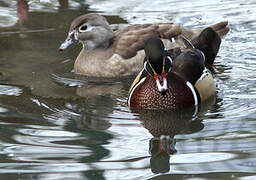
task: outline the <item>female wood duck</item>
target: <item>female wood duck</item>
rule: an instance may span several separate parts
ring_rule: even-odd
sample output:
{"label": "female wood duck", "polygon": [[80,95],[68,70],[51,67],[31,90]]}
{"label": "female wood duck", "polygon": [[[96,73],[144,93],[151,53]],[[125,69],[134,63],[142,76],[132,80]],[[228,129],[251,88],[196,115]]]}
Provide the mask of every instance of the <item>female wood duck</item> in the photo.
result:
{"label": "female wood duck", "polygon": [[221,41],[219,35],[211,28],[206,28],[194,41],[194,45],[188,40],[181,35],[178,39],[184,42],[186,48],[176,48],[166,51],[163,43],[159,37],[150,38],[145,44],[145,49],[144,49],[146,56],[143,69],[141,71],[134,81],[129,92],[128,105],[135,108],[160,109],[175,109],[188,108],[194,106],[196,106],[214,96],[216,91],[213,78],[210,72],[206,67],[212,67],[214,58],[216,57]]}
{"label": "female wood duck", "polygon": [[[83,48],[75,61],[74,68],[75,72],[84,75],[96,77],[114,77],[131,75],[139,72],[143,66],[143,61],[145,57],[145,54],[143,50],[145,40],[153,36],[159,36],[164,42],[167,49],[171,48],[170,39],[181,34],[190,40],[199,35],[202,29],[187,30],[176,24],[170,23],[147,24],[137,25],[132,25],[113,31],[105,18],[99,14],[91,13],[77,17],[71,24],[67,38],[58,49],[63,50],[72,44],[81,43],[83,44]],[[227,21],[226,21],[210,26],[221,36],[225,35],[229,30]]]}

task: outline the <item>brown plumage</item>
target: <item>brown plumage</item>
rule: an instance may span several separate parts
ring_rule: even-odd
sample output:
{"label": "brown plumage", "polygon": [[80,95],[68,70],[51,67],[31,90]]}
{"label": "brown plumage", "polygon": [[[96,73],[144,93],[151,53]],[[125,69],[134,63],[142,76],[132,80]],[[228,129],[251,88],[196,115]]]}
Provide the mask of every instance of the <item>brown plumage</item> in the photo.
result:
{"label": "brown plumage", "polygon": [[[199,29],[187,30],[176,24],[170,23],[145,24],[141,25],[132,25],[113,31],[110,27],[107,21],[103,16],[93,13],[77,17],[71,24],[69,31],[69,34],[65,42],[61,45],[60,50],[63,50],[72,44],[80,42],[84,45],[81,52],[77,58],[74,66],[75,72],[89,76],[106,77],[124,76],[134,74],[139,72],[143,65],[143,61],[145,56],[144,51],[140,51],[143,49],[145,40],[154,35],[166,40],[169,44],[165,44],[167,48],[171,48],[169,39],[182,34],[189,39],[192,39],[198,35],[203,29]],[[215,31],[221,35],[224,35],[227,30],[227,22],[222,22],[212,26]]]}

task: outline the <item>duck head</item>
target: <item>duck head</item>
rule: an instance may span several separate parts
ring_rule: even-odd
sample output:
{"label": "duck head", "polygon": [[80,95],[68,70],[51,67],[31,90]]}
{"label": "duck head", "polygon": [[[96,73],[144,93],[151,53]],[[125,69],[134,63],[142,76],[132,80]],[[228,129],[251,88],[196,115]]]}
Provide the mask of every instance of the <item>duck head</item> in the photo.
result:
{"label": "duck head", "polygon": [[191,49],[187,49],[182,52],[175,60],[173,64],[173,71],[174,71],[178,74],[185,80],[190,82],[190,83],[194,85],[196,82],[202,75],[205,68],[205,61],[204,54],[199,50],[195,48]]}
{"label": "duck head", "polygon": [[145,44],[144,49],[146,57],[145,56],[146,60],[144,64],[144,68],[147,72],[149,75],[153,77],[156,83],[157,88],[159,92],[164,93],[168,90],[168,74],[172,69],[172,61],[171,57],[167,56],[163,42],[158,37],[154,37],[149,39],[148,39]]}
{"label": "duck head", "polygon": [[114,34],[107,21],[103,16],[97,14],[91,13],[89,14],[83,15],[76,18],[75,18],[71,24],[66,40],[63,42],[59,48],[60,51],[64,50],[70,46],[70,45],[79,43],[79,42],[83,44],[84,49],[90,50],[98,48],[106,48],[110,45],[110,41],[114,36]]}

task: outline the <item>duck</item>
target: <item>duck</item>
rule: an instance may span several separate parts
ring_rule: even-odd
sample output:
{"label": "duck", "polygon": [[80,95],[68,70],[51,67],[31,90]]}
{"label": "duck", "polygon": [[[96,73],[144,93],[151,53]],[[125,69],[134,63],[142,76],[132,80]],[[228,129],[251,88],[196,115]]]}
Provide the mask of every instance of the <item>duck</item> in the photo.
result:
{"label": "duck", "polygon": [[[111,78],[135,75],[142,69],[145,56],[143,49],[145,40],[151,37],[156,36],[160,37],[167,48],[172,48],[172,43],[171,39],[176,37],[182,35],[188,39],[191,40],[198,36],[203,29],[186,29],[177,24],[166,22],[168,23],[142,24],[138,24],[130,25],[114,30],[111,28],[106,18],[99,14],[95,13],[89,13],[84,15],[79,16],[73,20],[70,26],[66,40],[60,45],[59,50],[62,51],[74,44],[82,43],[83,47],[76,59],[74,65],[74,73],[92,77],[100,77]],[[228,22],[224,21],[211,26],[221,37],[229,31]]]}
{"label": "duck", "polygon": [[183,46],[178,46],[172,49],[167,50],[163,43],[159,37],[150,37],[145,43],[144,49],[145,55],[144,64],[142,69],[135,79],[129,91],[128,104],[131,108],[156,109],[170,109],[174,110],[194,107],[198,110],[200,104],[212,98],[216,95],[216,88],[211,69],[213,66],[214,59],[216,56],[220,46],[221,40],[220,36],[211,27],[204,29],[193,41],[189,41],[186,37],[180,35],[176,41],[183,42]]}

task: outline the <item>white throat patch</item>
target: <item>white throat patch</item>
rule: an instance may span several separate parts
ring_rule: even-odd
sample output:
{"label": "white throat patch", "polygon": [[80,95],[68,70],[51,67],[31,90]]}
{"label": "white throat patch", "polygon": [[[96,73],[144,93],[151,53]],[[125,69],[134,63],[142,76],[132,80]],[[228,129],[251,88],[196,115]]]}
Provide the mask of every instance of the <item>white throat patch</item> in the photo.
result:
{"label": "white throat patch", "polygon": [[168,89],[167,84],[167,79],[165,78],[163,78],[163,82],[162,86],[159,80],[160,79],[156,79],[156,84],[159,92],[163,92],[167,90]]}

